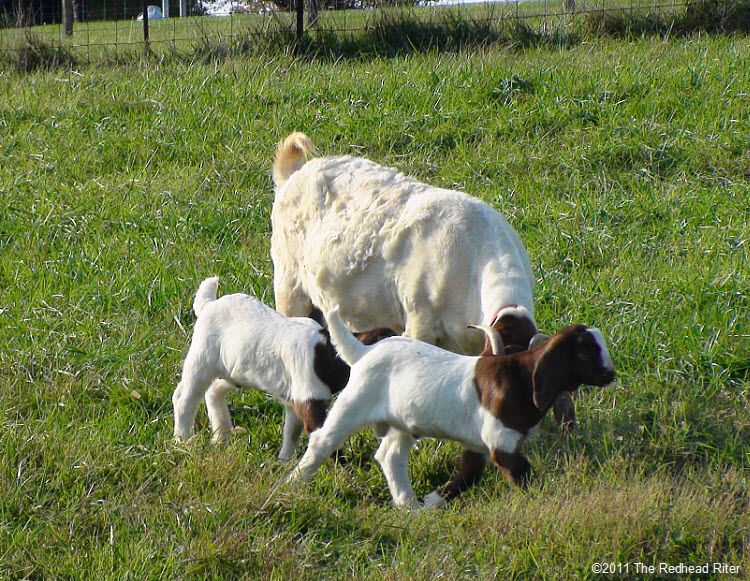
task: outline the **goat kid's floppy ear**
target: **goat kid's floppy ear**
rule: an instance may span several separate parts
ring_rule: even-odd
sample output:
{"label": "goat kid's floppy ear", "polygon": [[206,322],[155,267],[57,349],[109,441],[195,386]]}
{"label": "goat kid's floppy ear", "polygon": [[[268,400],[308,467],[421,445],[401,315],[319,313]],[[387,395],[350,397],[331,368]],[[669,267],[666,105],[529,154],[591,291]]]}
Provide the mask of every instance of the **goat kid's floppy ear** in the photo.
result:
{"label": "goat kid's floppy ear", "polygon": [[547,341],[550,339],[550,336],[542,333],[536,333],[532,338],[529,343],[528,349],[530,350]]}
{"label": "goat kid's floppy ear", "polygon": [[546,411],[554,402],[564,388],[563,382],[565,373],[566,362],[563,350],[554,348],[554,345],[549,345],[538,360],[536,364],[532,375],[533,393],[533,400],[536,407],[542,411]]}
{"label": "goat kid's floppy ear", "polygon": [[468,325],[468,328],[474,328],[483,331],[489,341],[491,348],[491,355],[505,355],[505,351],[501,335],[494,327],[483,325]]}

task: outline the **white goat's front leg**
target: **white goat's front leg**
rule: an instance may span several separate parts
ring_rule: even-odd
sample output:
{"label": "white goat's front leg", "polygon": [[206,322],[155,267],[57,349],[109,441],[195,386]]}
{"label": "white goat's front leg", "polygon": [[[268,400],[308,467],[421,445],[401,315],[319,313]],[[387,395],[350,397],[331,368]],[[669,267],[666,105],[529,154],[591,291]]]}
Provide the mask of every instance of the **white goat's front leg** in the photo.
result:
{"label": "white goat's front leg", "polygon": [[233,427],[228,406],[226,402],[226,394],[235,388],[233,384],[223,379],[216,379],[211,385],[205,395],[205,400],[210,423],[212,431],[212,442],[216,443],[225,442],[230,438]]}
{"label": "white goat's front leg", "polygon": [[287,481],[301,480],[305,482],[309,481],[321,464],[325,462],[331,455],[354,431],[341,431],[335,427],[331,430],[328,430],[326,424],[324,427],[312,433],[309,439],[307,450],[296,467],[288,477]]}
{"label": "white goat's front leg", "polygon": [[394,504],[398,506],[409,506],[416,507],[420,504],[416,497],[409,480],[408,471],[408,454],[417,441],[409,434],[397,429],[391,428],[382,440],[380,445],[375,454],[375,458],[383,470]]}
{"label": "white goat's front leg", "polygon": [[285,269],[279,261],[274,258],[275,271],[274,274],[274,294],[276,310],[280,313],[288,317],[293,317],[297,316],[304,317],[309,316],[312,311],[312,301],[302,288],[301,284],[294,272],[295,269]]}
{"label": "white goat's front leg", "polygon": [[430,313],[407,312],[404,335],[413,339],[432,344],[436,344],[438,337],[438,332],[436,328],[435,317]]}
{"label": "white goat's front leg", "polygon": [[283,462],[287,462],[291,461],[296,450],[301,433],[303,428],[303,424],[301,420],[295,412],[291,404],[285,403],[283,434],[282,446],[278,456],[279,461]]}

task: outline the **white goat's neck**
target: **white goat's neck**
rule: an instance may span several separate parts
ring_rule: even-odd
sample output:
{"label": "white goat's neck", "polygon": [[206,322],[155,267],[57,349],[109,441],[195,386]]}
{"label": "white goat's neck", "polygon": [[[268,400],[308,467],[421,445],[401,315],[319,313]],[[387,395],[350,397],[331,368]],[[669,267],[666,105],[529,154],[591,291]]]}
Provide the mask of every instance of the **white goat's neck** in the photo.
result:
{"label": "white goat's neck", "polygon": [[511,269],[506,272],[498,272],[497,265],[488,265],[483,272],[480,289],[480,299],[482,315],[482,324],[490,325],[494,322],[493,319],[502,308],[511,305],[519,305],[526,308],[533,320],[533,301],[532,292],[527,278],[524,273]]}

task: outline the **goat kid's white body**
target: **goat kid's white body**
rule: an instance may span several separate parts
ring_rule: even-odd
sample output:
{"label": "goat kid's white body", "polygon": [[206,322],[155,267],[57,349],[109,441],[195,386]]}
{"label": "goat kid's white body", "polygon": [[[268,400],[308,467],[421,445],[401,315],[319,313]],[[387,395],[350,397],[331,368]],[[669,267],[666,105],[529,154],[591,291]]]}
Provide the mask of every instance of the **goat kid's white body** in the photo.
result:
{"label": "goat kid's white body", "polygon": [[322,428],[311,434],[307,450],[291,477],[309,479],[321,463],[353,433],[370,424],[376,425],[379,431],[387,431],[375,456],[383,469],[396,505],[416,505],[417,501],[408,479],[406,458],[417,437],[432,437],[460,441],[465,448],[487,454],[494,450],[514,453],[525,438],[522,433],[508,428],[481,405],[474,383],[475,369],[479,357],[459,355],[422,342],[403,337],[388,338],[371,347],[363,346],[349,333],[339,315],[327,316],[332,339],[342,357],[352,366],[349,382],[333,405]]}
{"label": "goat kid's white body", "polygon": [[528,256],[517,234],[499,213],[480,201],[465,194],[424,184],[395,170],[362,158],[346,156],[312,159],[277,187],[272,214],[272,255],[275,269],[274,286],[278,309],[288,315],[307,316],[311,302],[326,311],[339,304],[342,316],[355,331],[385,326],[414,338],[466,353],[479,352],[484,338],[480,332],[466,328],[467,323],[491,323],[499,308],[512,304],[525,306],[533,320],[533,279]]}
{"label": "goat kid's white body", "polygon": [[[175,437],[188,439],[193,425],[198,401],[205,395],[212,427],[215,437],[224,437],[232,428],[224,397],[225,393],[235,386],[258,388],[283,402],[331,398],[330,389],[314,374],[314,347],[324,341],[319,323],[307,318],[288,318],[271,309],[255,298],[244,294],[232,294],[216,299],[217,278],[204,280],[196,296],[195,309],[198,316],[189,350],[184,363],[182,378],[173,396],[175,415]],[[297,442],[288,441],[287,430],[295,431],[286,426],[281,456],[290,458],[293,451],[288,448]],[[285,422],[300,423],[291,410],[287,409]]]}
{"label": "goat kid's white body", "polygon": [[309,399],[327,399],[331,396],[329,388],[319,380],[315,382],[313,370],[313,347],[322,342],[321,327],[313,320],[303,317],[286,318],[251,296],[241,294],[224,295],[204,308],[197,320],[188,359],[193,351],[201,360],[202,364],[223,378],[242,387],[256,387],[282,401],[305,401]]}

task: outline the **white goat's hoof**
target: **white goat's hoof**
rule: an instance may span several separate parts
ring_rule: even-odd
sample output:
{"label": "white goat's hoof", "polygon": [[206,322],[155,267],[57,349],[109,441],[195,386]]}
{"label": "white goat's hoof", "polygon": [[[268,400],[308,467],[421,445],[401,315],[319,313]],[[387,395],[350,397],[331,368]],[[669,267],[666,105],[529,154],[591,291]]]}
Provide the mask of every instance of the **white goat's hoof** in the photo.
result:
{"label": "white goat's hoof", "polygon": [[433,509],[438,508],[444,506],[446,502],[445,498],[436,491],[424,496],[424,509]]}

